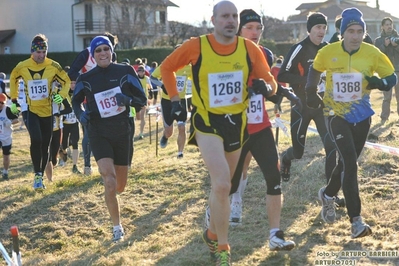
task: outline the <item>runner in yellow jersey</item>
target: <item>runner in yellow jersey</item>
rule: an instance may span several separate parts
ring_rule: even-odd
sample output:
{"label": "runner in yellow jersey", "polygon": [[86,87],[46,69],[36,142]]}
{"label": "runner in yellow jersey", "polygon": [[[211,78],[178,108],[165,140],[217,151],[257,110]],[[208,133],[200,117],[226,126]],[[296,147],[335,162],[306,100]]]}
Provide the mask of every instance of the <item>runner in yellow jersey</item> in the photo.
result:
{"label": "runner in yellow jersey", "polygon": [[[366,31],[366,26],[361,12],[355,8],[347,8],[342,13],[341,32],[343,40],[326,46],[319,50],[309,71],[306,88],[307,105],[311,108],[324,108],[325,123],[339,155],[339,161],[333,172],[327,186],[320,189],[318,195],[322,204],[321,217],[327,223],[334,223],[336,218],[334,203],[334,197],[342,186],[343,193],[345,198],[347,211],[351,225],[352,238],[364,237],[372,233],[370,226],[363,221],[361,214],[361,203],[359,194],[358,173],[357,161],[362,151],[367,138],[371,123],[371,117],[374,113],[371,107],[370,98],[370,89],[377,89],[387,91],[397,84],[397,78],[392,64],[387,56],[374,46],[362,41]],[[317,86],[320,76],[326,70],[326,88],[323,100],[317,92]]]}
{"label": "runner in yellow jersey", "polygon": [[[178,149],[177,158],[179,159],[183,158],[183,152],[186,140],[186,131],[187,111],[186,90],[188,82],[191,82],[192,77],[191,72],[191,65],[187,65],[180,69],[176,73],[176,87],[179,93],[180,100],[183,110],[177,117],[173,117],[171,114],[172,105],[169,96],[165,90],[162,94],[161,102],[163,122],[164,122],[164,128],[163,135],[160,141],[160,147],[164,148],[168,145],[168,140],[173,134],[173,122],[176,120],[178,128],[178,136],[177,141]],[[160,66],[153,71],[151,77],[154,82],[159,82],[159,79],[161,79]],[[161,83],[156,83],[160,86],[164,85]],[[179,45],[175,48],[177,48],[181,45]]]}
{"label": "runner in yellow jersey", "polygon": [[[13,113],[19,113],[17,106],[19,79],[24,80],[26,98],[28,107],[27,116],[27,128],[29,132],[31,144],[30,147],[31,158],[34,170],[34,189],[44,189],[42,177],[49,158],[49,145],[52,137],[53,127],[53,118],[52,103],[60,104],[67,97],[70,86],[70,80],[67,74],[59,64],[53,60],[47,58],[48,45],[48,41],[45,35],[41,34],[37,34],[33,39],[31,43],[31,54],[30,58],[19,63],[12,71],[10,78],[10,95],[13,103],[11,109]],[[52,85],[55,80],[61,85],[62,89],[57,93],[51,91]]]}
{"label": "runner in yellow jersey", "polygon": [[248,137],[246,127],[247,121],[246,110],[248,106],[248,91],[247,84],[249,79],[253,80],[252,87],[256,93],[264,93],[270,96],[275,94],[277,86],[260,48],[250,40],[236,36],[238,25],[238,14],[236,6],[230,1],[220,1],[213,8],[212,22],[214,26],[213,33],[188,40],[170,54],[161,64],[161,73],[164,84],[172,102],[172,116],[178,116],[183,110],[176,85],[176,71],[191,63],[193,79],[192,100],[193,109],[191,118],[189,143],[198,146],[211,178],[211,192],[209,197],[210,217],[210,226],[203,234],[203,238],[210,250],[211,258],[218,265],[230,265],[230,247],[228,241],[228,234],[230,210],[229,194],[231,186],[231,179],[239,158],[242,146]]}

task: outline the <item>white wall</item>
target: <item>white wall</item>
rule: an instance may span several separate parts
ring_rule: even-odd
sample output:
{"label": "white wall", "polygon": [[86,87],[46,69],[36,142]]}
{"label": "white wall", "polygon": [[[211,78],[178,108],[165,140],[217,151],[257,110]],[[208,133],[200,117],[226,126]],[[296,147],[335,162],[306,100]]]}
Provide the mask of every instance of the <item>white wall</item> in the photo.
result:
{"label": "white wall", "polygon": [[74,0],[0,0],[0,30],[16,29],[16,34],[1,46],[0,54],[4,54],[4,46],[11,46],[11,54],[23,54],[30,53],[30,47],[32,39],[37,33],[44,33],[49,40],[49,52],[53,52],[72,51],[72,32],[71,9]]}

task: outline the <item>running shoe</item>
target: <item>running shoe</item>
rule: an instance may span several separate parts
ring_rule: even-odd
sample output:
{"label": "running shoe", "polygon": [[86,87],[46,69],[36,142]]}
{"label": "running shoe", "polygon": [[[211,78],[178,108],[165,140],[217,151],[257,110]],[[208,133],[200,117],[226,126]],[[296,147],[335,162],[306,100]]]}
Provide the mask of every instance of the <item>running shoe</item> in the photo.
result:
{"label": "running shoe", "polygon": [[162,148],[166,148],[166,147],[168,143],[168,138],[167,138],[164,136],[162,136],[160,140],[160,147]]}
{"label": "running shoe", "polygon": [[218,253],[216,262],[216,266],[228,266],[232,265],[230,261],[231,255],[229,250],[223,250]]}
{"label": "running shoe", "polygon": [[90,166],[85,166],[84,169],[84,175],[89,176],[92,174],[92,170]]}
{"label": "running shoe", "polygon": [[3,179],[5,180],[9,180],[8,173],[3,173],[2,176]]}
{"label": "running shoe", "polygon": [[322,204],[321,216],[322,218],[325,222],[330,224],[335,222],[336,215],[335,208],[335,200],[334,198],[330,199],[327,199],[324,194],[325,188],[326,187],[322,187],[320,190],[319,189],[318,196]]}
{"label": "running shoe", "polygon": [[36,173],[34,177],[34,182],[33,187],[35,190],[39,189],[43,189],[45,188],[43,184],[42,174],[40,173]]}
{"label": "running shoe", "polygon": [[116,242],[123,241],[124,237],[124,233],[123,228],[118,228],[120,229],[114,229],[113,232],[113,242]]}
{"label": "running shoe", "polygon": [[216,240],[211,240],[207,237],[207,233],[208,229],[207,229],[203,232],[202,237],[203,241],[206,243],[210,251],[210,255],[212,262],[216,262],[219,254],[218,249],[218,241]]}
{"label": "running shoe", "polygon": [[289,163],[285,162],[282,158],[281,163],[281,167],[280,171],[281,177],[284,182],[288,182],[290,179],[290,174],[291,160]]}
{"label": "running shoe", "polygon": [[145,138],[144,137],[141,133],[139,136],[140,141],[141,140]]}
{"label": "running shoe", "polygon": [[284,232],[280,230],[279,229],[269,240],[269,247],[271,251],[279,251],[283,250],[288,251],[294,248],[296,243],[290,240],[285,240],[284,237]]}
{"label": "running shoe", "polygon": [[81,174],[81,173],[78,169],[76,165],[73,165],[72,172],[76,174]]}
{"label": "running shoe", "polygon": [[242,218],[242,202],[240,201],[232,201],[231,204],[230,209],[231,207],[230,220],[229,218],[230,225],[235,226],[240,225],[242,221],[241,216]]}
{"label": "running shoe", "polygon": [[371,227],[367,224],[363,222],[361,217],[359,217],[359,219],[353,222],[351,227],[351,231],[352,235],[350,236],[353,238],[358,238],[367,236],[372,234],[372,232]]}
{"label": "running shoe", "polygon": [[63,159],[59,159],[58,166],[63,167],[65,166],[65,161]]}
{"label": "running shoe", "polygon": [[177,157],[177,159],[182,159],[184,157],[183,154],[178,154]]}

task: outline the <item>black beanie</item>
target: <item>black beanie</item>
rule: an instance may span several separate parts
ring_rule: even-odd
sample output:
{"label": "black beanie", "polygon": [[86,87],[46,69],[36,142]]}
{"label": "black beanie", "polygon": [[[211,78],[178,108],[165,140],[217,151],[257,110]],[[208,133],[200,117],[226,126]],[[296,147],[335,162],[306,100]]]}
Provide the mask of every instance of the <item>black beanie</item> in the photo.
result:
{"label": "black beanie", "polygon": [[262,19],[254,10],[250,9],[244,9],[240,14],[240,21],[239,25],[238,32],[240,32],[242,27],[246,24],[250,22],[260,22],[258,23],[262,24]]}
{"label": "black beanie", "polygon": [[319,12],[317,12],[312,14],[308,17],[307,24],[307,30],[310,34],[310,32],[313,26],[320,24],[324,24],[327,25],[327,17],[323,14]]}

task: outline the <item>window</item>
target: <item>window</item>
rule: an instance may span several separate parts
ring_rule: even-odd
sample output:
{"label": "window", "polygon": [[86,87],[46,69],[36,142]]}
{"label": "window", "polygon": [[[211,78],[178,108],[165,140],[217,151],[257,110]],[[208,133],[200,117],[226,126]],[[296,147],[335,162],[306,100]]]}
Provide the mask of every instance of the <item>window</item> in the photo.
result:
{"label": "window", "polygon": [[106,31],[111,31],[111,9],[110,5],[105,5],[104,13],[105,21],[105,27]]}
{"label": "window", "polygon": [[129,11],[127,7],[122,7],[121,11],[122,17],[122,21],[127,22],[129,22],[130,18]]}
{"label": "window", "polygon": [[166,12],[164,11],[156,11],[155,14],[155,23],[157,24],[161,24],[165,25],[166,23]]}
{"label": "window", "polygon": [[92,39],[94,38],[91,37],[87,37],[83,39],[83,47],[89,47]]}
{"label": "window", "polygon": [[92,4],[85,4],[85,25],[86,31],[92,31],[93,29],[93,13]]}
{"label": "window", "polygon": [[166,12],[164,11],[160,11],[160,24],[166,25],[164,24],[166,24]]}

